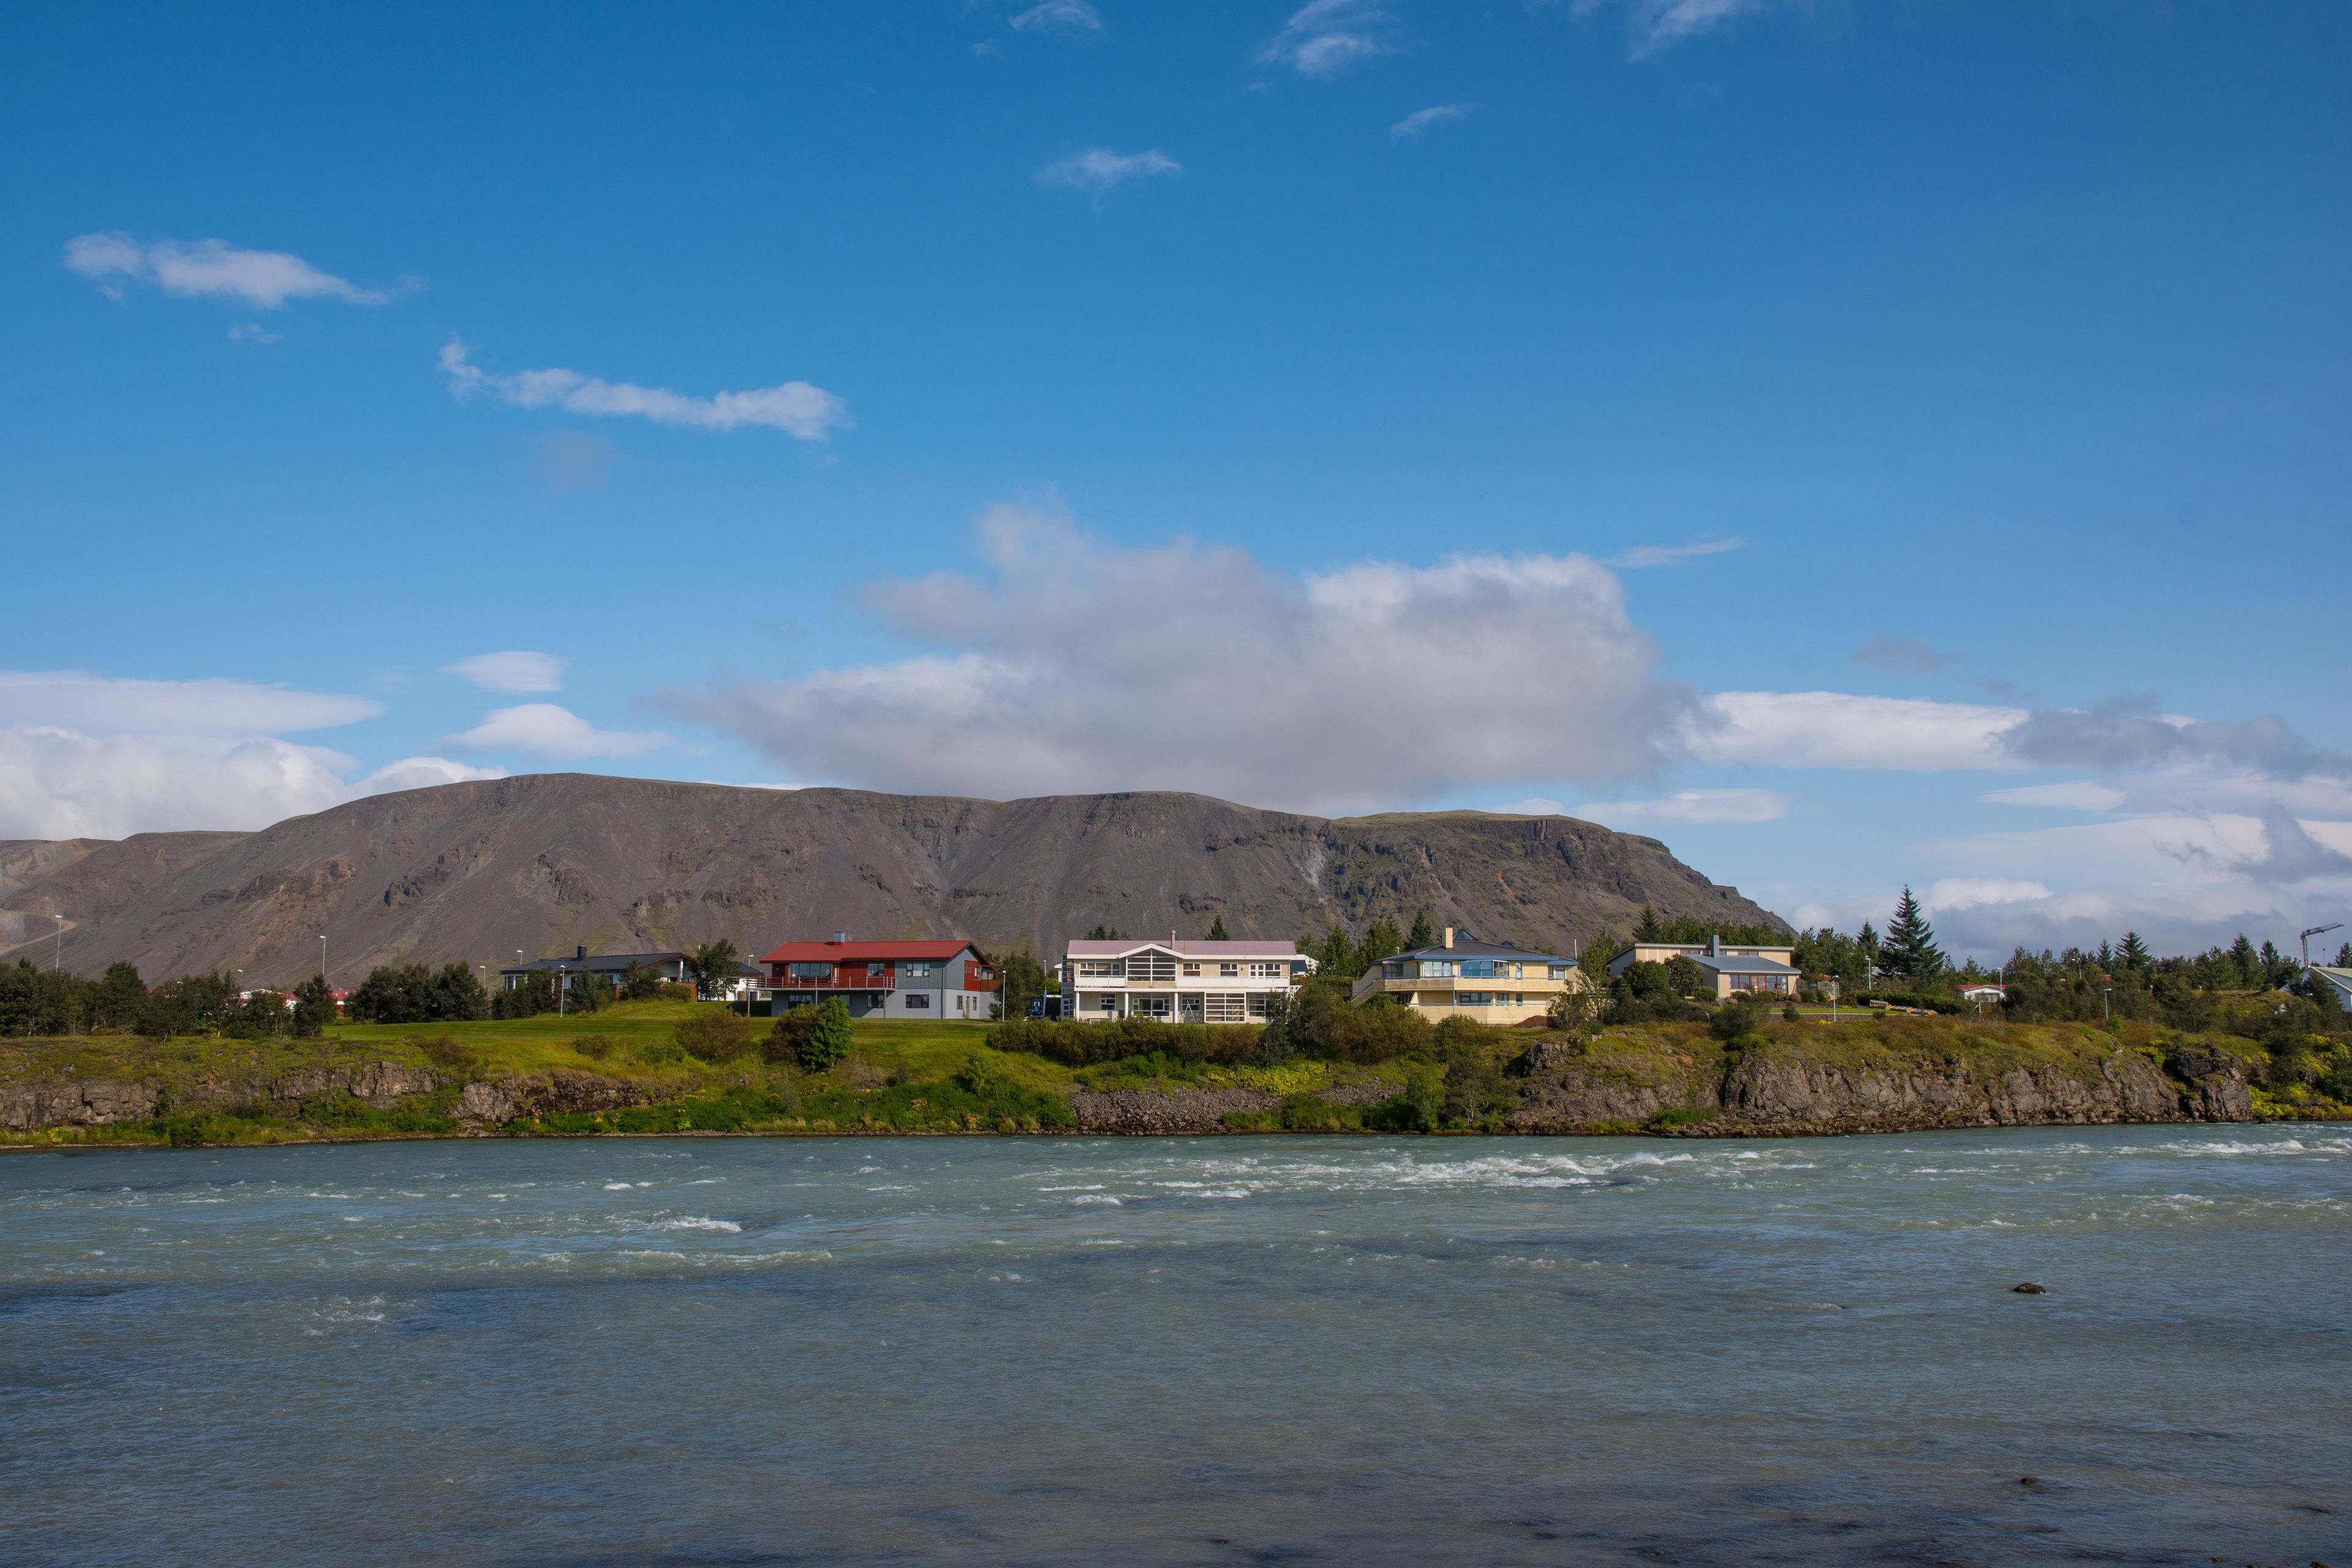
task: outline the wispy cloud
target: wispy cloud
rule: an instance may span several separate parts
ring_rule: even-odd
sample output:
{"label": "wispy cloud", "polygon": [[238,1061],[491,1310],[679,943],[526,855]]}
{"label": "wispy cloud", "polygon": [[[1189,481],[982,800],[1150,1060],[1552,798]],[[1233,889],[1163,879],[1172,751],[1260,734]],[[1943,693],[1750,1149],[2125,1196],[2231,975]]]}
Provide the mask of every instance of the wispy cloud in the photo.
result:
{"label": "wispy cloud", "polygon": [[1176,175],[1181,173],[1181,164],[1158,149],[1122,154],[1103,147],[1092,147],[1075,152],[1040,166],[1034,174],[1034,183],[1043,187],[1076,190],[1097,200],[1119,185],[1137,179]]}
{"label": "wispy cloud", "polygon": [[454,675],[485,689],[508,694],[548,693],[561,689],[562,672],[570,660],[554,655],[525,650],[509,650],[469,657],[443,667],[443,673]]}
{"label": "wispy cloud", "polygon": [[1056,34],[1075,37],[1101,37],[1108,30],[1097,8],[1086,0],[1042,0],[1010,17],[1010,26],[1019,31],[1041,34]]}
{"label": "wispy cloud", "polygon": [[326,298],[361,305],[382,305],[421,284],[411,278],[390,290],[359,287],[290,253],[236,248],[215,237],[190,242],[166,239],[143,244],[118,231],[80,235],[66,242],[62,258],[67,268],[98,283],[110,297],[121,298],[127,284],[151,285],[174,296],[228,298],[259,309],[277,309],[294,299]]}
{"label": "wispy cloud", "polygon": [[1399,142],[1417,139],[1433,126],[1461,120],[1474,112],[1479,107],[1475,101],[1454,104],[1432,106],[1412,112],[1391,127],[1391,141]]}
{"label": "wispy cloud", "polygon": [[1720,539],[1709,537],[1677,545],[1642,545],[1631,547],[1605,560],[1603,564],[1622,569],[1639,569],[1675,566],[1691,560],[1746,548],[1745,540],[1737,536]]}
{"label": "wispy cloud", "polygon": [[659,732],[604,731],[559,704],[530,703],[491,710],[478,726],[447,738],[444,743],[467,752],[515,752],[554,761],[635,757],[670,743],[671,737]]}
{"label": "wispy cloud", "polygon": [[1259,65],[1286,67],[1309,78],[1328,78],[1368,58],[1402,50],[1402,32],[1395,16],[1377,0],[1312,0],[1291,16],[1282,29],[1260,47],[1255,58]]}
{"label": "wispy cloud", "polygon": [[448,375],[451,393],[460,398],[485,393],[514,406],[557,407],[574,414],[600,416],[641,416],[657,423],[726,431],[748,426],[772,427],[808,442],[826,439],[832,430],[854,426],[846,403],[835,395],[802,380],[744,392],[722,392],[705,399],[628,383],[613,384],[564,368],[525,371],[512,375],[493,375],[470,363],[466,344],[453,340],[439,352],[439,367]]}
{"label": "wispy cloud", "polygon": [[[1741,17],[1769,10],[1776,0],[1624,0],[1630,55],[1636,59],[1654,57],[1679,43],[1724,29]],[[1591,16],[1616,0],[1572,0],[1571,11],[1580,17]]]}
{"label": "wispy cloud", "polygon": [[1866,641],[1852,653],[1849,662],[1859,667],[1926,674],[1961,659],[1963,655],[1934,651],[1921,639],[1900,640],[1883,635]]}
{"label": "wispy cloud", "polygon": [[1791,804],[1789,796],[1778,791],[1759,788],[1688,789],[1652,799],[1591,803],[1573,807],[1569,815],[1619,828],[1658,826],[1753,825],[1780,820],[1787,816]]}
{"label": "wispy cloud", "polygon": [[383,713],[383,705],[366,698],[225,679],[161,679],[111,678],[76,670],[0,671],[0,723],[52,724],[95,735],[152,732],[216,736],[292,733],[353,723]]}

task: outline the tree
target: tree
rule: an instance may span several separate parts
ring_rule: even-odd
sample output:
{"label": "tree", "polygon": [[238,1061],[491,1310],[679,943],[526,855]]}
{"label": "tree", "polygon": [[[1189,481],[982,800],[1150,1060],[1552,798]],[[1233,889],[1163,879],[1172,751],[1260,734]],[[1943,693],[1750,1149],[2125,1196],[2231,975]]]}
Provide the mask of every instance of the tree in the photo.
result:
{"label": "tree", "polygon": [[2346,942],[2341,946],[2335,961],[2335,967],[2352,969],[2352,942]]}
{"label": "tree", "polygon": [[1230,940],[1221,912],[1213,920],[1204,940],[1210,941],[1222,942]]}
{"label": "tree", "polygon": [[1360,975],[1382,961],[1404,950],[1403,942],[1393,925],[1384,921],[1375,921],[1368,929],[1356,952],[1356,973]]}
{"label": "tree", "polygon": [[1635,942],[1654,942],[1664,940],[1659,921],[1652,906],[1645,902],[1643,908],[1641,917],[1635,927],[1633,935]]}
{"label": "tree", "polygon": [[740,959],[732,939],[723,938],[696,946],[687,960],[686,968],[696,983],[698,996],[708,1000],[723,999],[739,974]]}
{"label": "tree", "polygon": [[313,975],[305,979],[292,993],[295,1002],[289,1032],[296,1037],[314,1038],[322,1035],[326,1026],[336,1016],[336,1007],[331,990],[324,977]]}
{"label": "tree", "polygon": [[1087,940],[1102,941],[1109,941],[1123,940],[1123,934],[1116,929],[1098,922],[1088,934]]}
{"label": "tree", "polygon": [[827,1070],[848,1054],[854,1040],[846,1004],[839,997],[829,997],[816,1008],[813,1025],[797,1048],[801,1065],[805,1071],[817,1072]]}
{"label": "tree", "polygon": [[2146,973],[2154,963],[2153,955],[2137,931],[2127,931],[2122,944],[2116,953],[2116,960],[2126,972],[2136,974]]}
{"label": "tree", "polygon": [[1026,1018],[1032,1002],[1047,993],[1047,976],[1041,964],[1024,949],[1006,953],[994,963],[999,984],[998,1016],[1007,1019]]}
{"label": "tree", "polygon": [[1696,961],[1687,955],[1676,954],[1664,965],[1668,984],[1675,994],[1687,997],[1696,996],[1710,989],[1706,973]]}
{"label": "tree", "polygon": [[122,1027],[136,1026],[148,997],[148,991],[134,964],[120,960],[108,967],[90,996],[92,1025]]}
{"label": "tree", "polygon": [[734,1060],[749,1053],[753,1047],[753,1027],[749,1019],[730,1011],[697,1011],[679,1022],[673,1030],[676,1043],[704,1062],[718,1063]]}
{"label": "tree", "polygon": [[1587,978],[1596,985],[1607,985],[1611,979],[1608,969],[1609,963],[1624,945],[1612,931],[1603,927],[1582,945],[1580,964]]}
{"label": "tree", "polygon": [[2227,952],[2239,989],[2254,989],[2261,982],[2261,968],[2259,957],[2245,933],[2240,932]]}
{"label": "tree", "polygon": [[1415,951],[1435,945],[1436,939],[1426,908],[1418,910],[1409,931],[1404,940],[1404,951]]}
{"label": "tree", "polygon": [[1932,928],[1926,921],[1917,900],[1906,884],[1903,889],[1880,952],[1883,966],[1916,983],[1934,979],[1947,966],[1945,957],[1935,944]]}

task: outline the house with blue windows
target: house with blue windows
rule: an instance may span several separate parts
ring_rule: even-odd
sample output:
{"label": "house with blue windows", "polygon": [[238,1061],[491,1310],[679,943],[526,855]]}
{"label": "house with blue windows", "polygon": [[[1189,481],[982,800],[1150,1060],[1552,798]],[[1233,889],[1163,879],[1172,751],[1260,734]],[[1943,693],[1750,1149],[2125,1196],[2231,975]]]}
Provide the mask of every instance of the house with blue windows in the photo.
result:
{"label": "house with blue windows", "polygon": [[1488,1025],[1510,1025],[1545,1016],[1556,997],[1584,988],[1584,976],[1572,959],[1478,942],[1449,926],[1440,944],[1394,955],[1369,967],[1355,984],[1351,998],[1360,1005],[1383,994],[1435,1020],[1457,1014]]}

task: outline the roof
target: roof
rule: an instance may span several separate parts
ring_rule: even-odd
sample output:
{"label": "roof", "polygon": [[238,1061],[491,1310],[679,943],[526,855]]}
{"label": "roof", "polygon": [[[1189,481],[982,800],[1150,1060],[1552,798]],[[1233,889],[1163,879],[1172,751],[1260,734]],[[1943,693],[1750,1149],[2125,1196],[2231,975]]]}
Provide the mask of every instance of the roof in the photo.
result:
{"label": "roof", "polygon": [[789,941],[764,956],[764,963],[870,963],[877,961],[948,961],[968,951],[978,952],[974,942],[961,938],[905,941]]}
{"label": "roof", "polygon": [[1798,973],[1791,965],[1778,961],[1749,956],[1711,955],[1703,952],[1687,956],[1703,969],[1719,973],[1738,973],[1794,974]]}
{"label": "roof", "polygon": [[685,961],[689,955],[677,952],[621,954],[590,954],[584,960],[575,955],[531,960],[523,963],[501,967],[500,973],[536,972],[573,971],[584,968],[590,971],[626,970],[634,966],[652,967],[657,964]]}
{"label": "roof", "polygon": [[1156,939],[1118,939],[1113,940],[1073,939],[1066,943],[1067,955],[1074,958],[1118,958],[1150,948],[1169,951],[1185,958],[1206,959],[1285,957],[1298,957],[1296,942],[1287,939],[1259,941],[1177,941]]}
{"label": "roof", "polygon": [[1391,955],[1394,959],[1506,959],[1522,962],[1538,962],[1554,964],[1570,964],[1575,961],[1557,955],[1519,949],[1507,945],[1466,941],[1458,937],[1453,946],[1433,945]]}

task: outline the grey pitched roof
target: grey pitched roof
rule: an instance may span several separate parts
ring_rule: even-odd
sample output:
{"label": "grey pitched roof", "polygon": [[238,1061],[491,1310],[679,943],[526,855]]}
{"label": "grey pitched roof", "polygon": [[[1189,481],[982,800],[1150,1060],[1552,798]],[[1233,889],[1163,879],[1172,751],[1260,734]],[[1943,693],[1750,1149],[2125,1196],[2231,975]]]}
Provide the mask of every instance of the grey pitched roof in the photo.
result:
{"label": "grey pitched roof", "polygon": [[1454,947],[1430,946],[1391,955],[1395,959],[1497,959],[1552,964],[1567,964],[1574,961],[1556,955],[1519,949],[1505,944],[1486,943],[1465,940],[1457,936]]}
{"label": "grey pitched roof", "polygon": [[1737,957],[1729,955],[1712,956],[1703,953],[1687,955],[1703,969],[1727,973],[1794,974],[1798,973],[1791,965],[1773,960],[1745,956]]}

